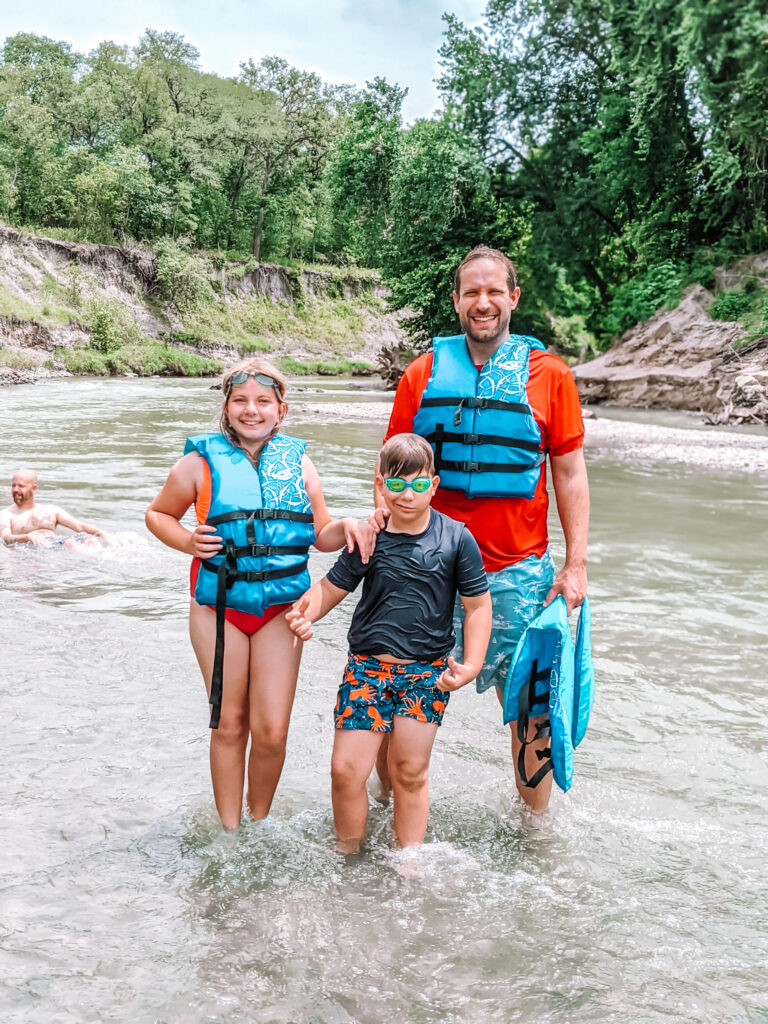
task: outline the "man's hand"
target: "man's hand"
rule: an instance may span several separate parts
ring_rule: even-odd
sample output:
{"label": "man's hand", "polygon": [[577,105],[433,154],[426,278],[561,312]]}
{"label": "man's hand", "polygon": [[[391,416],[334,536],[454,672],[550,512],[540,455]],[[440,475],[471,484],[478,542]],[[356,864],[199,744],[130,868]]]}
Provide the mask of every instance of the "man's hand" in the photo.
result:
{"label": "man's hand", "polygon": [[194,557],[205,559],[210,558],[219,552],[223,545],[222,538],[216,535],[216,527],[205,524],[200,524],[196,528],[190,535],[189,548],[189,553]]}
{"label": "man's hand", "polygon": [[443,692],[451,692],[457,690],[474,679],[477,676],[479,669],[468,663],[459,663],[453,657],[449,655],[448,660],[448,667],[441,675],[436,684],[437,688]]}
{"label": "man's hand", "polygon": [[306,613],[309,607],[310,601],[309,593],[306,593],[294,603],[291,608],[285,615],[289,627],[296,636],[303,641],[310,639],[313,633],[311,620],[306,617]]}
{"label": "man's hand", "polygon": [[376,536],[379,531],[374,529],[370,523],[370,516],[368,521],[351,518],[346,518],[342,520],[346,550],[351,553],[357,548],[363,564],[367,564],[374,550],[376,542]]}
{"label": "man's hand", "polygon": [[587,593],[587,582],[586,565],[573,567],[566,564],[554,579],[553,584],[544,601],[544,606],[549,605],[557,596],[562,595],[565,601],[568,615],[577,607],[581,605]]}

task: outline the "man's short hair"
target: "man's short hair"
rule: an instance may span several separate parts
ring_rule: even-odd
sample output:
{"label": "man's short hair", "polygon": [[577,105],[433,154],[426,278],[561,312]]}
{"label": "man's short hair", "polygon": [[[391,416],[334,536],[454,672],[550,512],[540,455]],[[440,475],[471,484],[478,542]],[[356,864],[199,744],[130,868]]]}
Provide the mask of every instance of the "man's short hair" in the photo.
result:
{"label": "man's short hair", "polygon": [[393,436],[383,446],[380,454],[379,471],[382,477],[405,476],[424,470],[429,476],[435,476],[434,455],[430,444],[421,436],[411,433],[401,433]]}
{"label": "man's short hair", "polygon": [[518,282],[516,269],[512,261],[501,251],[486,246],[480,245],[471,250],[463,259],[456,270],[454,277],[454,291],[460,295],[460,279],[463,268],[476,259],[490,259],[501,263],[505,268],[510,294],[518,287]]}

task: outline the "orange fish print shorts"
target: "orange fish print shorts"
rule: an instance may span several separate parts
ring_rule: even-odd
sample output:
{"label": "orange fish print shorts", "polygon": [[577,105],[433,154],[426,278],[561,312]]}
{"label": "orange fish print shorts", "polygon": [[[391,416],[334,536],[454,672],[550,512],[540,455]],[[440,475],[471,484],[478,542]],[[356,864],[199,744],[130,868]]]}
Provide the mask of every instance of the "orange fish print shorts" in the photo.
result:
{"label": "orange fish print shorts", "polygon": [[334,715],[336,728],[382,732],[392,732],[394,716],[408,717],[418,721],[440,725],[449,699],[449,693],[443,693],[435,685],[448,664],[445,657],[430,663],[416,661],[403,664],[384,663],[374,657],[350,653],[338,695]]}

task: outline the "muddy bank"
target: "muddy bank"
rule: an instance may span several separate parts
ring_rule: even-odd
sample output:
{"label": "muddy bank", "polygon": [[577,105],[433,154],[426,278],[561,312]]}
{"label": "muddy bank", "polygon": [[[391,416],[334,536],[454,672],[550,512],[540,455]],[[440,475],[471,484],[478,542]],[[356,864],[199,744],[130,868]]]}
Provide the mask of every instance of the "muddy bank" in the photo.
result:
{"label": "muddy bank", "polygon": [[[768,423],[768,336],[759,337],[744,345],[745,326],[739,321],[712,320],[708,311],[716,296],[698,284],[688,289],[675,310],[660,310],[651,319],[624,333],[609,350],[589,362],[572,367],[582,401],[594,404],[603,403],[623,407],[683,410],[705,413],[713,423]],[[768,258],[767,254],[743,260],[730,269],[718,271],[716,291],[735,290],[748,273],[763,283],[768,282]]]}

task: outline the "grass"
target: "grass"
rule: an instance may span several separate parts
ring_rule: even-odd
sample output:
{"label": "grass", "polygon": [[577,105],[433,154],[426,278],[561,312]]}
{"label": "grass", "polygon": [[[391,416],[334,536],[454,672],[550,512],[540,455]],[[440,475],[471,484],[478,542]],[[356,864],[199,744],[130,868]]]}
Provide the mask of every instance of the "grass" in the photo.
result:
{"label": "grass", "polygon": [[89,347],[57,348],[54,355],[73,375],[110,376],[132,373],[142,376],[213,376],[222,372],[223,366],[219,361],[174,348],[152,339],[147,339],[143,342],[124,345],[110,352],[101,352]]}
{"label": "grass", "polygon": [[339,359],[331,361],[317,360],[301,361],[289,356],[279,357],[276,361],[277,367],[287,374],[299,376],[332,376],[336,375],[353,376],[370,376],[376,373],[376,368],[366,362],[343,359]]}
{"label": "grass", "polygon": [[0,347],[0,366],[15,370],[37,369],[38,363],[33,357],[27,356],[21,352],[7,349]]}

